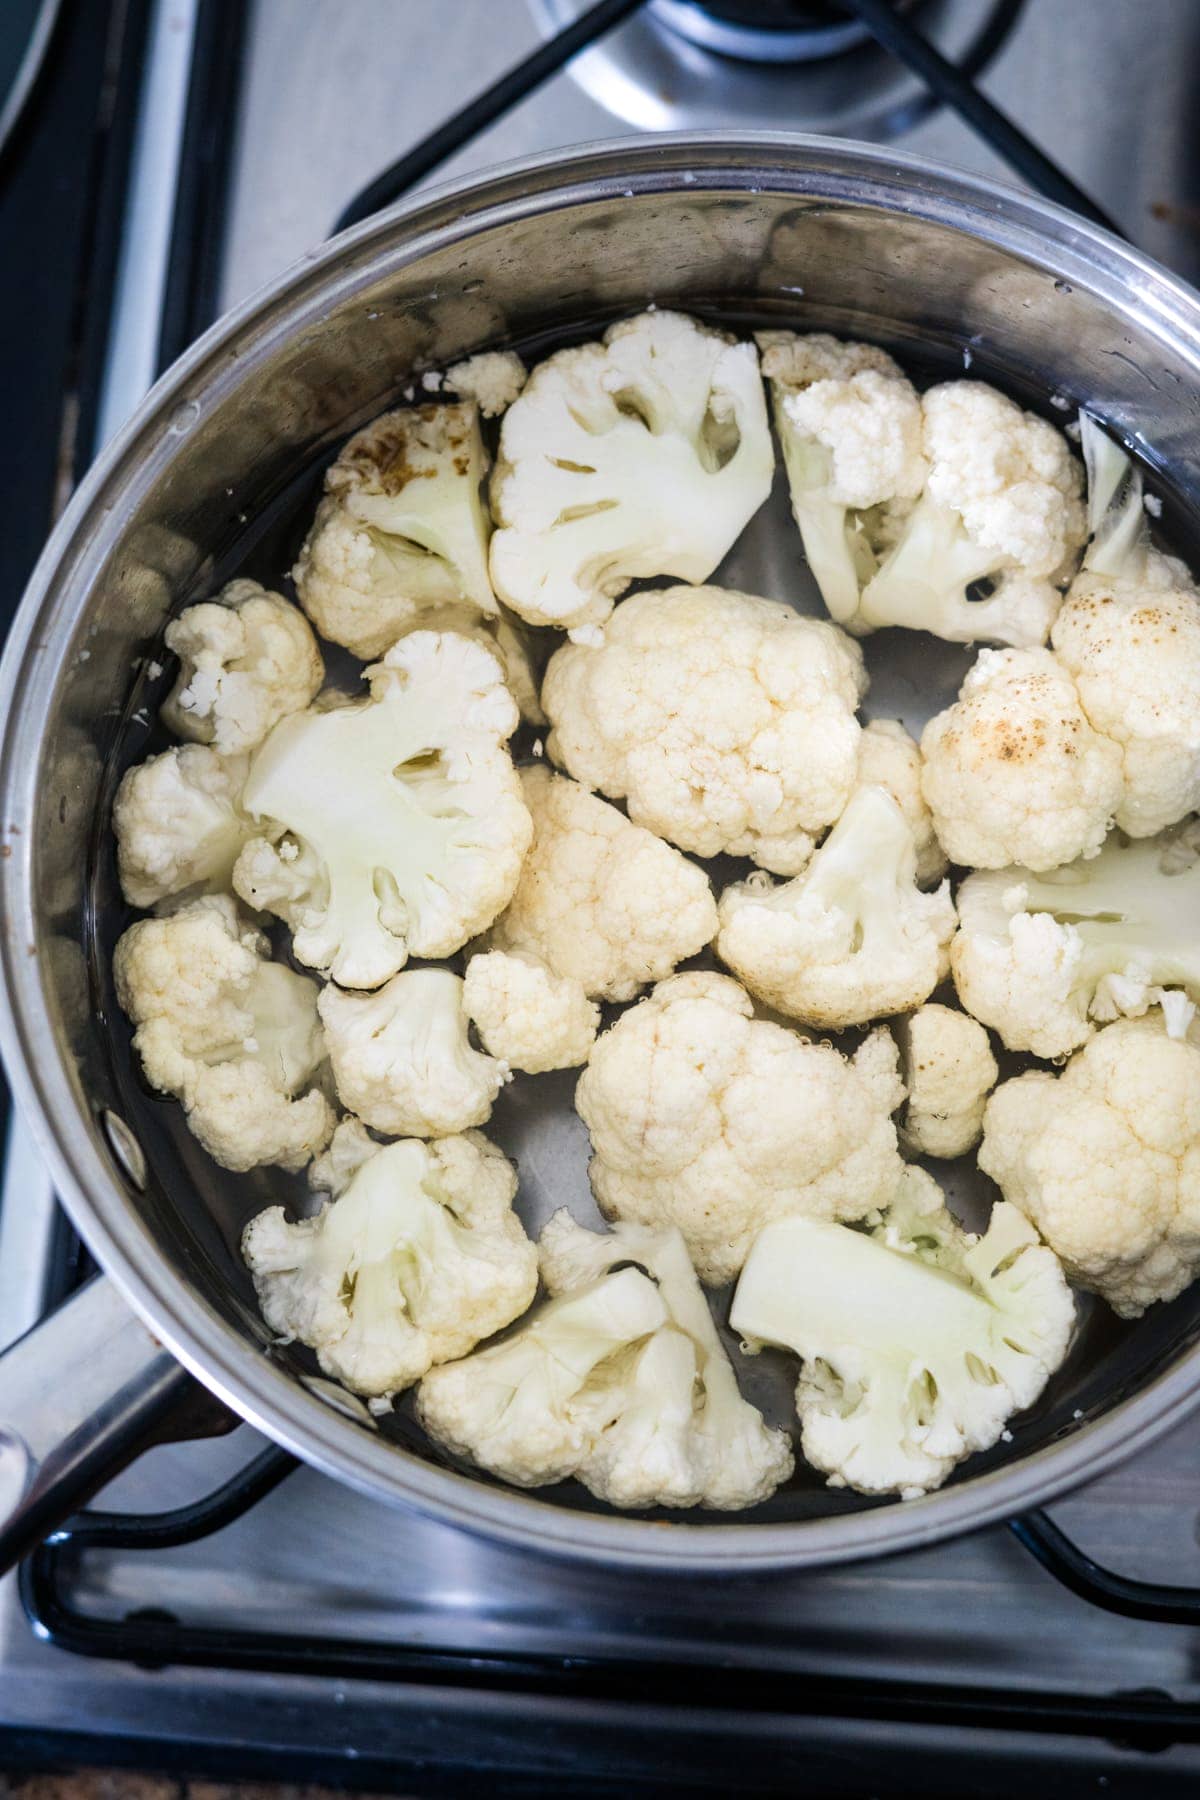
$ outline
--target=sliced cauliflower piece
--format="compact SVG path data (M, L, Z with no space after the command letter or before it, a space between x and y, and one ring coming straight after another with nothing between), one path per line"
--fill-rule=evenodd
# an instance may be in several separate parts
M939 839L951 861L979 869L1002 868L1013 862L1038 873L1098 852L1120 802L1123 784L1121 751L1112 741L1096 732L1088 721L1071 675L1047 649L982 651L964 681L957 702L930 720L922 735L923 789Z
M528 953L540 959L555 975L576 981L586 995L611 1000L631 1000L642 986L669 975L677 963L700 950L716 933L716 907L707 875L684 857L576 783L539 764L521 770L522 791L533 820L533 841L509 906L496 921L488 937L491 948Z
M830 1486L914 1498L940 1485L963 1458L996 1444L1012 1416L1033 1404L1067 1354L1076 1312L1059 1263L1016 1208L999 1202L981 1239L962 1231L946 1210L940 1189L926 1172L910 1166L901 1177L895 1205L869 1233L798 1214L768 1225L754 1244L735 1293L730 1322L750 1349L769 1343L793 1350L803 1361L796 1396L804 1457L827 1475Z
M371 1128L389 1136L433 1138L454 1134L485 1123L507 1075L506 1064L471 1048L462 979L445 968L402 970L374 994L348 992L330 984L323 989L318 1003L338 1095L345 1107Z
M314 1080L327 1054L317 1015L317 984L270 959L266 937L243 920L230 896L196 898L164 918L137 921L119 939L112 959L118 1002L135 1027L133 1042L150 1085L181 1100L189 1128L209 1154L225 1168L240 1172L265 1163L299 1170L321 1150L333 1129L334 1113Z
M939 1158L958 1158L979 1142L986 1098L998 1079L998 1068L984 1028L968 1015L937 1003L924 1004L894 1028L901 1053L902 1075L909 1101L900 1123L900 1140L909 1153Z
M693 1384L688 1407L680 1407L679 1427L674 1433L639 1406L623 1414L599 1440L580 1474L588 1488L618 1505L629 1505L632 1493L640 1504L698 1504L720 1510L744 1509L766 1499L793 1471L793 1455L785 1432L768 1428L758 1410L744 1399L679 1232L623 1224L602 1235L584 1229L562 1208L545 1224L538 1245L543 1282L552 1296L577 1291L632 1261L655 1281L670 1321L657 1335L684 1335L692 1345L689 1359L674 1344L660 1347L661 1358L640 1360L635 1382L678 1362L682 1378L690 1366ZM663 1480L657 1473L651 1488L646 1476L654 1464L653 1450L670 1443ZM672 1394L670 1376L663 1383L663 1396ZM663 1408L674 1425L674 1408Z
M678 313L656 310L613 325L602 341L558 352L535 367L523 392L505 414L490 495L496 527L489 566L496 594L530 622L574 628L598 625L633 578L664 576L700 583L708 577L770 492L774 462L756 350Z
M289 1223L281 1206L270 1207L249 1222L241 1243L266 1323L284 1339L310 1345L324 1371L356 1394L388 1398L417 1382L433 1365L459 1358L525 1311L536 1293L537 1255L512 1208L518 1178L510 1162L481 1133L444 1137L431 1144L411 1139L380 1146L353 1120L339 1126L328 1155L312 1168L312 1185L334 1195L315 1216Z
M177 736L212 745L224 755L248 751L257 746L279 720L306 707L321 688L325 664L305 615L279 594L267 591L256 581L241 579L229 582L214 599L188 607L166 627L165 644L180 660L180 673L160 712L163 721Z
M803 868L816 835L840 815L856 782L861 731L854 714L866 684L859 647L829 623L800 616L784 603L713 588L675 588L636 595L617 608L598 647L570 644L557 651L547 669L541 700L553 724L548 753L581 782L627 804L631 820L703 857L729 851L786 875Z
M599 1037L576 1089L576 1107L591 1135L593 1154L588 1174L604 1216L654 1227L679 1226L701 1279L716 1285L736 1275L754 1238L768 1221L795 1211L826 1218L860 1219L888 1197L901 1168L890 1114L904 1097L896 1074L897 1052L886 1031L870 1036L852 1060L779 1024L753 1018L753 1005L741 986L726 976L696 972L666 980Z
M987 1104L978 1165L997 1182L1006 1199L1025 1212L1077 1285L1101 1294L1120 1317L1137 1318L1154 1302L1172 1300L1200 1273L1200 1045L1194 1032L1185 1038L1169 1038L1157 1016L1109 1024L1072 1057L1060 1076L1032 1071L1000 1085Z
M463 1001L465 1013L476 1026L487 1051L509 1068L533 1073L576 1066L587 1062L599 1025L599 1009L575 978L558 976L539 959L526 953L495 950L471 957L465 973Z
M495 656L481 645L450 633L415 632L401 639L368 673L369 700L294 715L279 724L253 759L243 796L244 809L262 821L263 835L248 842L234 867L234 887L251 905L277 913L291 926L296 957L347 987L372 988L391 978L412 954L431 958L449 955L490 923L512 894L533 829L505 743L518 719Z
M411 623L433 607L464 600L483 613L495 613L496 603L487 573L488 523L479 487L489 465L473 401L456 404L425 404L384 414L350 439L326 474L324 496L293 572L300 603L323 636L366 660L381 657Z
M880 786L889 793L902 812L913 834L917 861L917 881L922 888L936 885L946 875L947 859L936 837L932 817L921 789L922 763L919 747L898 720L878 719L866 723L861 734L857 786Z
M996 1031L1008 1048L1056 1059L1079 1047L1095 1032L1095 1021L1140 1015L1160 1003L1171 1036L1185 1036L1200 998L1200 826L1194 821L1154 839L1131 841L1114 832L1097 856L1034 876L1017 867L971 875L958 890L959 931L951 947L952 970L962 1005Z
M126 771L116 792L112 813L121 888L130 905L148 909L167 899L191 892L227 889L238 854L255 829L239 803L249 764L245 756L226 757L204 745L185 745L151 757Z
M528 378L528 371L520 356L510 350L477 353L449 367L446 372L446 381L450 388L463 398L475 401L483 417L490 418L499 416L513 403L522 390Z
M858 787L842 817L801 874L779 886L761 871L725 890L720 900L717 952L752 993L780 1012L822 1027L837 1029L917 1007L947 973L949 944L957 922L948 882L928 894L917 888L914 836L899 806L883 787Z

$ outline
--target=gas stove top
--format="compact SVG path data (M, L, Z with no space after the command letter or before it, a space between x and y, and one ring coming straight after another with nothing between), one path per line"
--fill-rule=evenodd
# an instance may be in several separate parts
M453 1790L483 1769L495 1791L628 1792L637 1787L891 1793L919 1782L927 1793L1010 1793L1016 1773L1053 1774L1056 1791L1194 1792L1200 1768L1200 1601L1168 1601L1183 1621L1118 1616L1095 1599L1153 1612L1155 1597L1094 1575L1086 1556L1136 1582L1200 1585L1200 1430L1185 1427L1144 1458L1054 1507L1054 1520L1083 1551L1073 1558L1038 1520L886 1561L809 1575L712 1580L598 1573L514 1552L377 1505L300 1468L243 1427L229 1437L153 1450L96 1500L104 1515L0 1585L0 1760L105 1760ZM147 33L137 128L112 214L112 314L94 365L78 462L131 410L166 353L318 241L363 182L584 9L583 0L364 0L259 0L247 16L235 0L130 0ZM771 126L872 136L994 175L1004 167L910 75L858 35L850 6L651 0L635 15L455 154L444 175L623 130ZM908 10L948 53L985 66L984 86L1138 244L1189 278L1200 276L1200 168L1189 135L1200 56L1200 9L1127 0L1057 0L1055 5L914 0ZM73 1278L79 1254L17 1121L0 1206L0 1343L20 1334ZM1034 1554L1044 1554L1090 1598L1062 1586Z

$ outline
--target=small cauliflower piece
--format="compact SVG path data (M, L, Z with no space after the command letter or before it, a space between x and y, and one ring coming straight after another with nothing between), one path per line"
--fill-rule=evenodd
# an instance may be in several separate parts
M867 684L858 646L829 623L800 616L784 603L714 588L677 588L635 595L617 608L598 647L569 643L553 655L543 683L542 703L553 724L548 753L583 784L627 802L630 819L697 855L743 855L783 875L797 872L807 861L815 836L840 815L856 782L861 731L854 713Z
M919 747L899 720L879 719L866 723L861 734L857 786L877 786L885 789L900 808L913 834L917 861L917 882L923 888L935 886L947 873L947 858L936 838L932 817L921 789L922 763Z
M985 1102L999 1075L985 1029L974 1019L949 1007L929 1002L898 1023L894 1030L900 1047L902 1078L908 1093L908 1103L900 1123L900 1141L911 1154L953 1159L971 1150L980 1139Z
M500 609L494 615L483 615L467 603L448 603L417 615L396 634L396 641L416 630L451 632L483 644L499 658L503 670L505 683L517 705L521 719L536 725L548 723L539 701L538 687L528 631L510 614Z
M334 1113L314 1080L327 1056L317 1013L317 984L270 959L267 939L242 919L229 895L193 899L164 918L137 921L120 937L112 964L119 1005L136 1028L133 1042L150 1085L181 1100L189 1127L206 1151L225 1168L241 1172L266 1163L299 1170L322 1149L334 1127Z
M346 1108L371 1128L389 1136L435 1138L454 1134L485 1123L508 1074L504 1063L471 1048L462 979L447 969L402 970L374 994L353 993L328 984L322 991L317 1005L325 1031L337 1094Z
M579 1474L589 1489L618 1505L629 1505L632 1493L640 1504L698 1504L719 1510L740 1510L765 1500L793 1471L793 1457L786 1433L767 1427L759 1411L744 1399L678 1230L653 1231L637 1225L620 1225L600 1235L581 1226L562 1208L545 1224L539 1242L539 1262L546 1289L555 1296L588 1287L618 1266L633 1262L653 1278L667 1310L669 1324L659 1331L691 1340L691 1359L673 1346L660 1346L661 1358L640 1360L637 1378L644 1379L655 1363L692 1371L693 1387L688 1407L664 1406L661 1421L639 1406L626 1413L600 1438ZM661 1390L664 1399L672 1391L669 1377Z
M167 899L194 891L214 891L228 888L236 859L255 828L239 804L249 764L245 756L226 757L203 744L175 747L127 770L114 796L112 820L117 844L119 881L125 897L133 907L150 908Z
M1014 862L1038 873L1099 851L1122 795L1122 757L1117 745L1091 728L1071 675L1048 650L983 650L964 680L957 702L930 720L920 740L924 766L922 785L938 838L952 862L979 869L1003 868Z
M511 1069L535 1073L581 1065L587 1061L599 1027L600 1011L576 979L556 975L541 960L526 953L495 950L471 957L464 978L463 1010L476 1026L487 1051Z
M951 967L962 1005L997 1032L1008 1048L1056 1059L1081 1046L1095 1031L1095 1022L1140 1015L1160 1003L1171 1036L1185 1037L1200 998L1200 826L1194 821L1154 839L1130 841L1113 832L1098 855L1036 876L1016 867L970 875L957 892L960 929L951 946Z
M586 996L622 1001L632 999L641 987L670 974L678 962L700 950L716 934L716 907L707 875L684 857L576 783L538 764L521 770L521 789L533 820L533 841L511 900L488 934L490 948L532 954L557 976L576 982Z
M1183 1039L1168 1037L1156 1015L1111 1023L1071 1058L1061 1075L1033 1071L1001 1084L987 1103L979 1165L1030 1220L1059 1257L1071 1281L1102 1296L1120 1317L1136 1318L1155 1302L1172 1300L1200 1273L1200 1043L1194 1033Z
M160 712L163 721L177 736L213 746L224 755L253 750L279 720L306 707L321 689L325 665L305 615L280 595L266 590L256 581L241 579L228 583L214 599L188 607L166 627L165 644L180 660L180 673Z
M459 1358L526 1310L537 1288L536 1254L511 1206L518 1179L510 1162L478 1132L428 1143L411 1139L380 1146L353 1120L339 1126L328 1155L312 1168L311 1185L334 1195L315 1216L289 1223L281 1206L270 1207L249 1222L241 1243L266 1323L284 1339L309 1345L326 1373L356 1394L387 1399L418 1381L433 1365Z
M346 987L374 988L391 978L412 954L433 959L451 954L490 923L512 894L533 829L505 743L518 719L495 656L481 645L450 633L415 632L394 645L382 662L367 670L371 698L324 711L315 708L281 721L253 759L243 796L244 809L262 821L263 835L248 842L234 867L234 887L250 905L277 913L291 926L296 957Z
M915 838L899 806L883 787L859 787L842 816L802 874L779 886L760 871L722 893L717 952L752 993L776 1010L818 1026L837 1029L917 1007L947 973L949 944L957 921L947 881L931 894L917 888Z
M513 403L522 390L528 378L528 371L520 356L510 350L477 353L450 366L446 372L446 382L451 389L463 398L475 401L483 417L490 418L499 416Z
M576 1107L591 1135L593 1154L589 1169L593 1192L605 1217L654 1227L679 1226L701 1279L717 1285L736 1275L755 1236L769 1220L797 1211L824 1218L860 1219L890 1196L901 1166L890 1114L902 1101L895 1046L886 1031L871 1034L851 1061L827 1043L813 1043L785 1026L754 1018L752 1002L738 983L723 975L697 972L668 979L600 1036L577 1086Z
M1075 1306L1058 1262L1016 1208L999 1202L981 1239L963 1232L949 1214L938 1186L924 1171L909 1167L902 1176L893 1206L869 1233L797 1214L769 1225L754 1244L735 1293L730 1322L750 1349L769 1343L793 1350L803 1361L796 1396L804 1457L827 1475L829 1486L914 1498L939 1486L960 1461L997 1443L1011 1417L1034 1403L1066 1356L1074 1324Z
M490 497L495 526L489 567L496 594L532 623L574 628L599 625L633 578L662 576L700 583L709 576L770 492L774 462L756 350L679 313L655 310L616 324L597 342L558 352L539 364L504 417Z
M387 413L350 438L326 474L324 495L293 572L300 603L322 635L366 660L382 656L404 630L431 608L464 600L484 614L497 610L487 571L488 524L479 488L488 466L474 402L426 404Z

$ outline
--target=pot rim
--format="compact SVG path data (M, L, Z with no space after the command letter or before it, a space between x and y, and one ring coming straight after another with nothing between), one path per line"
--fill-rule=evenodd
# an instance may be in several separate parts
M0 819L29 821L57 663L40 650L57 639L65 651L87 608L89 557L96 568L112 551L104 525L119 493L123 510L139 499L172 456L168 421L198 397L217 404L281 341L391 268L417 261L431 247L529 216L590 201L681 189L744 192L759 190L897 209L982 239L1060 278L1120 300L1192 358L1200 381L1200 294L1146 257L1069 211L1002 183L954 170L909 153L804 134L700 132L616 138L527 158L420 192L315 250L223 317L166 372L91 468L50 537L29 583L0 664ZM1026 1458L916 1500L781 1524L660 1522L580 1511L431 1465L333 1410L267 1358L172 1270L87 1129L62 1056L43 1005L34 931L30 832L22 828L0 867L0 1050L14 1090L72 1221L122 1294L182 1363L246 1421L318 1469L370 1495L513 1545L592 1562L725 1573L826 1564L914 1548L1019 1513L1111 1468L1178 1422L1200 1400L1200 1348L1187 1350L1143 1391Z

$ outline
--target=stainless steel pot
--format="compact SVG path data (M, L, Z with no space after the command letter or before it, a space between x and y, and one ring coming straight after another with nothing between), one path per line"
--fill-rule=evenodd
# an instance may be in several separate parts
M391 402L415 370L485 347L539 348L657 300L739 324L800 323L878 340L932 367L973 370L1035 400L1085 401L1141 447L1158 473L1174 540L1186 544L1200 525L1200 297L1133 251L1052 205L894 152L800 137L636 139L541 159L421 197L335 241L217 326L166 376L84 483L39 562L0 672L0 872L5 1062L70 1214L109 1275L0 1360L0 1562L25 1547L179 1406L191 1372L232 1410L321 1469L383 1499L492 1536L592 1560L719 1571L817 1563L901 1549L1014 1513L1103 1470L1182 1418L1200 1392L1200 1289L1126 1327L1096 1309L1067 1368L1015 1435L937 1494L910 1504L869 1505L804 1475L750 1519L620 1518L569 1485L544 1497L517 1494L444 1465L401 1409L389 1440L266 1336L236 1252L240 1224L275 1191L270 1176L223 1177L177 1127L178 1110L140 1089L109 983L108 957L125 918L115 886L106 815L121 764L140 754L138 709L152 700L146 667L167 615L256 553L278 574L297 497L337 440ZM949 691L961 667L951 649L911 638L895 680L913 702Z

